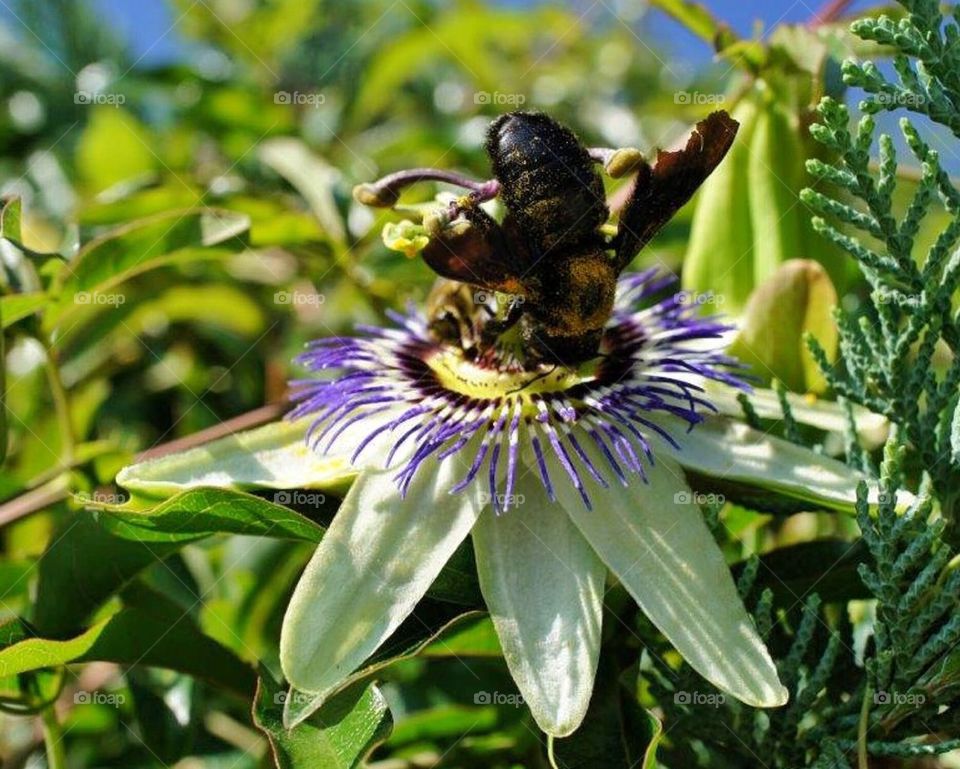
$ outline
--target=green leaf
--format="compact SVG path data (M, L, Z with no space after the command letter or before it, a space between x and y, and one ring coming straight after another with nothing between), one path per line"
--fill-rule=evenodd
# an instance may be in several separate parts
M520 90L526 84L517 80L517 70L509 65L510 61L526 61L527 74L533 73L539 62L536 51L540 45L555 53L575 40L582 26L571 12L556 6L544 5L525 13L510 9L469 5L449 8L431 18L428 24L414 24L406 30L391 34L386 45L380 47L365 69L363 78L357 83L353 113L358 125L369 125L370 120L396 104L407 83L427 77L440 70L457 72L459 78L486 92L495 92L507 82L512 82L512 90ZM536 39L532 39L531 31L536 31Z
M264 314L256 299L251 297L246 287L211 283L195 285L176 285L159 295L151 294L157 298L139 302L133 312L123 321L124 325L138 331L149 326L161 314L169 324L189 322L199 325L205 324L229 330L238 335L253 337L264 327Z
M19 196L9 198L3 201L2 209L0 209L0 238L16 241L21 241L22 209L22 200Z
M475 560L470 540L466 540L455 552L431 587L428 594L439 600L455 603L465 607L476 608L483 606L477 575Z
M87 201L85 207L78 212L80 227L89 227L109 225L130 221L172 210L180 210L192 208L202 204L204 190L181 177L168 184L162 184L137 190L127 195L115 197L112 195L105 201L99 198L92 201Z
M502 657L502 650L491 618L482 612L470 612L461 615L441 628L424 642L416 647L416 651L410 654L432 658L459 657Z
M421 602L412 614L364 665L344 679L337 692L378 675L394 664L420 656L431 658L499 657L502 653L490 618L483 612L474 611L462 613L459 608L427 601ZM297 691L294 687L291 691L288 720L296 722L301 713L308 714L316 710L319 698L307 692Z
M165 541L224 533L302 540L316 543L322 539L324 529L306 517L283 505L295 500L295 492L278 492L273 495L275 503L253 495L232 490L200 487L182 492L150 508L142 509L137 506L115 505L99 506L100 520L116 534L123 537L141 540ZM317 506L334 507L337 501L317 492L310 494L311 498L316 498Z
M714 295L723 305L724 312L737 314L745 304L754 285L753 235L749 204L748 174L750 141L759 115L759 106L749 95L739 101L731 115L740 125L735 141L723 162L702 186L693 215L682 275L682 289L695 293L693 297Z
M241 489L265 488L270 489L320 489L342 492L357 473L343 457L321 457L307 446L304 438L310 419L293 422L281 421L248 431L240 432L189 450L128 466L117 475L117 483L128 489L137 497L159 499L199 486Z
M87 511L80 511L66 519L54 533L39 563L37 595L33 623L43 637L63 637L77 631L91 614L138 573L176 551L183 544L158 542L152 543L134 542L115 536L97 523L93 514Z
M0 329L5 329L11 327L19 321L34 314L40 310L50 301L48 295L42 292L32 292L21 294L12 294L0 297Z
M441 704L427 709L405 713L386 743L388 749L401 749L407 746L439 741L448 739L466 741L469 736L503 730L504 726L500 707L491 705L487 706L448 704ZM497 740L501 735L492 735Z
M799 190L803 187L805 149L802 143L800 121L776 91L762 80L757 80L755 86L760 104L760 113L750 141L748 169L749 202L753 239L754 285L758 286L771 277L779 266L788 260L804 257L802 235L808 216L799 202Z
M335 767L339 769L354 769L379 744L389 736L392 728L392 718L385 699L376 686L369 683L356 685L334 697L310 717L291 730L283 726L284 704L288 695L272 679L268 673L260 678L253 707L254 724L268 737L276 766L280 769L318 769L322 767Z
M260 145L259 154L262 161L290 182L303 196L328 236L340 243L345 240L345 228L333 195L333 188L341 173L315 154L299 139L284 137L267 140Z
M0 650L0 677L11 676L30 671L73 663L107 661L120 664L154 666L178 671L209 682L245 697L250 697L255 687L255 672L227 649L200 632L189 618L183 617L172 623L167 617L158 618L140 609L124 609L94 625L79 635L63 640L35 637L22 639Z
M651 0L650 5L661 10L671 16L691 32L719 50L730 44L736 39L729 27L717 20L703 4L684 0Z
M160 162L151 148L152 141L145 128L131 113L117 106L99 106L92 109L91 115L78 143L76 161L80 174L93 191L98 192L130 178L152 172Z
M44 319L46 328L51 330L82 309L122 304L119 286L131 277L159 267L223 258L247 249L248 217L226 209L200 208L183 211L173 211L134 221L114 229L85 245L70 264L60 272L52 289L59 303L46 311Z
M572 737L554 741L554 750L557 769L593 769L599 765L607 769L652 769L656 766L655 757L656 747L663 730L661 722L651 713L638 704L635 693L622 684L611 660L605 656L601 660L592 698L583 724Z
M0 650L31 637L32 633L28 624L19 617L14 617L0 624Z
M761 565L755 584L755 592L768 587L773 593L777 605L795 605L815 591L825 602L842 602L873 597L859 576L858 567L868 559L868 553L862 542L853 542L835 539L825 539L777 548L760 556ZM733 567L734 575L738 576L744 565Z

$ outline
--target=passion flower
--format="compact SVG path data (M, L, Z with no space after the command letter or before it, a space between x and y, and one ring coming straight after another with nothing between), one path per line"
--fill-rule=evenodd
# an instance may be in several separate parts
M608 574L621 582L648 617L694 668L720 689L749 704L764 707L784 704L787 696L766 649L741 602L721 552L705 524L679 463L683 434L693 431L711 409L698 382L713 380L743 389L736 363L719 349L725 324L701 317L682 293L650 304L673 281L652 271L621 277L615 306L596 359L575 369L548 364L528 365L506 346L477 360L456 344L435 340L417 310L395 315L391 328L363 327L359 337L319 339L300 359L308 370L336 375L296 381L294 418L314 417L306 439L315 452L349 456L361 471L297 586L286 615L281 638L281 663L294 688L314 695L312 706L318 707L410 614L457 547L472 534L480 584L509 668L538 725L550 736L568 735L581 723L589 702L599 654L603 595ZM288 724L305 717L311 709L288 711Z

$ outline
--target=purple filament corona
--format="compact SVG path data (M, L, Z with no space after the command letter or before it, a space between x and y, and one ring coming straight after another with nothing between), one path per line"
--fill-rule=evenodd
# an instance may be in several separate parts
M645 464L653 466L652 434L676 446L674 439L649 416L662 411L684 419L691 430L712 407L695 380L701 377L748 389L736 373L740 364L705 341L720 339L729 326L701 315L683 292L650 303L676 280L653 269L620 277L617 302L601 346L601 355L591 375L555 390L518 387L505 370L502 391L480 395L458 391L445 384L431 362L444 353L459 352L452 344L434 339L422 314L415 310L390 315L395 327L360 327L361 336L325 338L312 342L298 360L311 372L337 372L332 378L303 379L293 383L296 405L289 418L315 417L306 437L312 449L321 453L343 453L337 442L350 427L361 430L361 438L350 443L352 462L380 438L386 438L383 460L372 464L389 468L398 457L396 480L401 494L406 493L413 478L428 462L460 462L464 474L448 491L458 493L473 483L485 483L492 506L498 512L510 509L521 456L525 449L530 472L535 472L551 500L558 482L570 482L589 508L591 504L585 480L587 476L602 486L646 479ZM549 471L548 452L557 460Z

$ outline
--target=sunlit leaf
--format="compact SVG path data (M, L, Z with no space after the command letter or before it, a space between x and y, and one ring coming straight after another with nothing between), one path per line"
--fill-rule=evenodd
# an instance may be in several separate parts
M704 4L687 0L651 0L650 5L668 14L684 26L691 32L719 50L724 48L735 40L735 36L728 26L720 22L708 9Z
M333 196L333 186L340 176L340 172L314 153L301 141L291 138L276 138L264 142L259 149L260 159L291 183L304 197L326 233L336 241L344 241L345 229Z
M41 292L34 292L21 294L12 294L0 297L0 326L4 329L11 327L19 321L31 316L39 311L50 301L48 296Z
M152 147L152 140L147 129L125 108L113 105L102 105L92 108L89 120L80 138L77 149L77 166L85 182L95 191L102 191L117 183L139 175L151 172L159 167L159 161Z
M48 308L44 318L47 328L53 328L74 313L85 308L121 303L126 300L117 298L121 284L135 275L160 267L206 260L220 259L245 250L249 219L245 216L228 211L209 208L168 212L123 225L86 244L60 274L53 290L58 300L57 306Z

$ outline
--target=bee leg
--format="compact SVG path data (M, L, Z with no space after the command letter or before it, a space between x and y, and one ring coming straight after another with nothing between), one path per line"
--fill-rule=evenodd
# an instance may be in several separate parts
M483 182L474 180L457 173L440 169L416 168L393 173L374 182L359 184L353 188L353 197L360 203L371 207L386 208L393 207L398 201L402 190L411 185L425 181L440 181L469 190L471 199L476 198L477 203L496 197L499 191L499 183L494 179Z
M644 163L644 156L640 150L632 147L614 149L601 147L597 148L589 148L588 152L592 160L603 165L605 171L610 178L618 179L633 173Z

